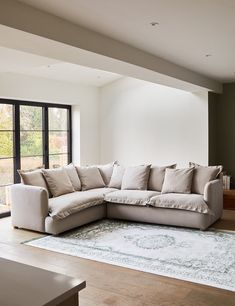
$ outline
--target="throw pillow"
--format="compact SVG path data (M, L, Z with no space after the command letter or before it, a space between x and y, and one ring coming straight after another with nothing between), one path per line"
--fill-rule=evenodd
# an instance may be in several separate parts
M38 167L40 168L25 170L17 170L21 178L22 183L26 185L30 185L44 188L46 189L50 197L51 195L47 185L46 181L43 176L41 169L41 167Z
M99 170L97 167L92 166L90 167L76 167L82 186L82 190L87 190L92 189L105 187L105 184L103 180Z
M121 189L127 190L147 190L147 184L148 182L150 169L151 165L141 165L139 166L134 166L126 168L126 169L123 176L122 182Z
M112 175L114 166L117 162L116 161L114 162L103 165L99 165L97 166L99 170L103 180L106 186L108 186L110 182Z
M115 164L113 170L113 171L110 182L109 181L109 186L110 188L114 188L121 189L122 181L125 170L126 169L122 166Z
M42 169L42 172L46 180L53 197L56 197L65 194L70 193L75 191L68 175L65 170L66 169L60 168L56 168L58 169Z
M191 188L194 168L180 169L171 169L167 168L165 172L165 176L164 181L162 188L162 193L184 193L186 194L191 193Z
M75 167L72 163L68 165L63 168L67 171L66 172L69 177L75 191L80 191L81 189L81 183L77 172Z
M148 184L148 190L158 191L161 192L163 183L164 182L165 172L167 168L173 169L176 168L176 164L172 164L174 165L164 166L154 166L152 165L150 169L150 172Z
M190 162L189 165L190 167L194 167L194 171L192 185L192 193L200 194L204 194L204 190L205 186L209 181L214 180L217 178L218 178L219 174L222 172L223 168L222 166L202 166L195 163Z

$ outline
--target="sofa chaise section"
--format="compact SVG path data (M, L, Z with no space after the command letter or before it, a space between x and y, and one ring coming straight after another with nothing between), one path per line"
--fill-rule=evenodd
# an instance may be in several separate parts
M28 229L40 232L45 232L53 234L57 234L60 232L71 229L77 226L85 224L106 217L106 206L104 203L104 195L117 189L110 188L99 188L86 191L79 191L63 195L53 198L49 198L47 190L45 188L20 184L16 184L11 187L12 207L12 225L15 227Z

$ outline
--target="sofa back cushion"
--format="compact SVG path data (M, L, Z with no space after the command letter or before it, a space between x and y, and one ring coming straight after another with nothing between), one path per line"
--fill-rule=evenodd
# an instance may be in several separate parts
M105 184L102 177L98 167L92 166L88 166L86 167L76 167L81 182L82 188L82 190L87 190L96 188L100 188L105 187Z
M46 189L48 193L49 194L50 194L46 181L43 176L42 171L41 169L33 169L31 170L17 170L21 178L22 183L26 185L29 185L41 187Z
M102 165L99 165L97 166L99 170L103 180L106 186L108 186L110 182L112 175L114 167L114 166L117 162L116 161L114 162Z
M189 165L190 167L194 167L194 171L192 185L192 193L200 194L204 194L204 190L205 186L209 181L214 180L217 178L218 178L219 174L222 172L223 168L222 166L202 166L195 163L190 162Z
M78 175L77 171L74 165L72 163L66 166L64 166L64 168L67 174L68 175L71 182L75 191L80 191L81 189L81 182Z
M150 169L151 165L142 165L138 166L133 166L126 168L123 177L122 182L121 189L128 190L147 190L147 186L149 177Z
M121 189L122 181L125 170L126 169L122 166L117 164L115 164L113 168L113 171L110 182L109 181L109 186L110 188L114 188Z
M162 193L184 193L186 194L191 193L191 190L193 175L194 168L180 169L171 169L167 168L165 172L165 176L164 181L162 188Z
M56 168L58 169L42 169L42 172L46 180L49 187L51 194L52 192L53 197L56 197L65 194L70 193L75 191L68 175L65 169L61 168Z
M148 189L150 190L157 191L161 192L163 183L164 182L165 172L167 168L173 169L176 168L176 164L172 164L174 165L164 166L158 166L152 165L150 169L150 172L148 184Z

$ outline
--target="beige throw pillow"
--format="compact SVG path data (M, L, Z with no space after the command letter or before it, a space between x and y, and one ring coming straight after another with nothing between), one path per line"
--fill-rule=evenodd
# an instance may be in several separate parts
M49 187L51 194L52 192L53 197L56 197L65 194L70 193L75 191L68 175L65 170L66 169L60 168L56 168L58 169L42 169L42 172L46 180Z
M189 165L190 167L194 167L194 171L192 185L192 193L200 194L204 194L204 190L205 186L208 182L216 179L219 175L222 172L223 168L222 166L202 166L195 163L190 162Z
M92 189L105 187L105 184L103 180L99 170L97 167L92 166L90 167L76 167L82 186L82 190L87 190Z
M184 193L186 194L191 193L191 188L194 168L188 168L186 169L166 169L165 174L164 182L162 188L162 193Z
M97 166L99 170L103 180L106 186L108 186L110 182L112 175L114 166L116 163L116 161L114 162L103 165L99 165Z
M150 169L151 165L141 165L139 166L134 166L126 168L126 169L123 176L122 182L121 189L128 190L147 190L147 186L148 182Z
M113 170L113 171L109 185L110 188L114 188L121 189L122 181L125 170L125 168L123 166L115 164Z
M163 183L164 182L165 172L167 168L172 169L176 168L176 164L172 164L174 165L164 166L154 166L152 165L150 169L150 172L148 184L148 190L158 191L161 192Z
M76 190L74 191L80 191L81 189L81 183L76 169L74 165L72 163L68 165L63 168L67 171L66 172L69 177L74 189Z
M39 169L31 170L17 170L21 178L22 183L26 185L38 186L39 187L45 188L48 192L50 195L46 181L43 176L41 169L40 167Z

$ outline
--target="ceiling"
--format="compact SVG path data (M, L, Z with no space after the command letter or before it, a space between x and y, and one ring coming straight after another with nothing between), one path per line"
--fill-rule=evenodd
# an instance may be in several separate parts
M0 47L0 74L9 73L13 73L45 78L62 81L79 84L88 85L99 87L103 86L118 79L122 77L118 74L108 72L96 69L86 67L70 63L64 62L49 58L24 52L3 47Z
M83 26L150 53L221 82L230 82L235 81L235 41L234 37L235 21L235 0L179 0L175 1L169 0L101 0L97 1L91 0L20 0L20 1L79 25ZM156 22L160 24L152 26L150 22Z

